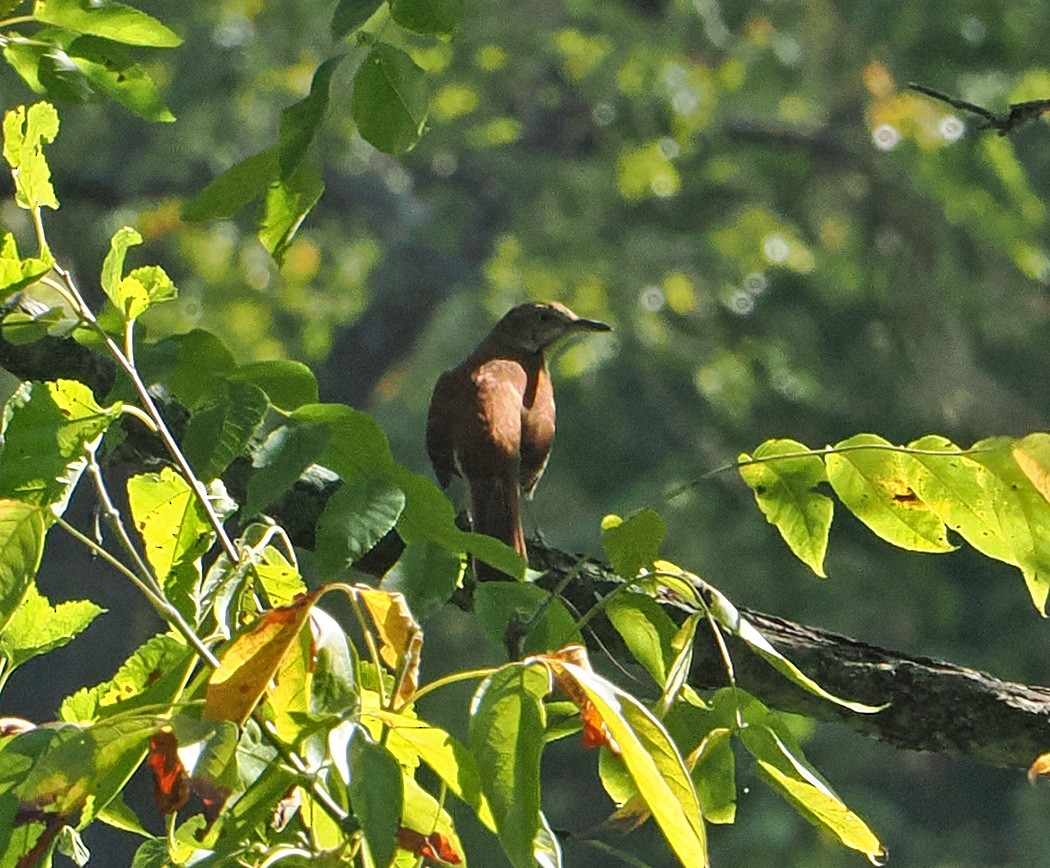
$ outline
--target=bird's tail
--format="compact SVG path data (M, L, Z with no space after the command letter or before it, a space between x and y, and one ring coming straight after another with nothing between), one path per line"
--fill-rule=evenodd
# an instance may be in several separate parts
M499 476L470 478L469 483L473 528L476 532L496 537L515 549L523 557L527 556L519 509L518 480ZM507 580L507 576L500 571L480 562L475 562L475 572L479 580Z

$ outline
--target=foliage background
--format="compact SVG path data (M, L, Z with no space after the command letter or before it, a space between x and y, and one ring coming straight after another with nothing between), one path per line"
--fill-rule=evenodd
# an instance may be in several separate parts
M62 133L49 154L64 208L49 221L51 243L91 281L114 229L131 222L183 292L177 304L152 309L143 322L156 336L206 323L244 360L288 356L314 366L324 400L343 400L377 415L404 464L423 470L422 423L433 380L467 351L505 308L526 297L555 298L616 325L615 339L575 343L556 359L561 427L555 454L530 516L554 545L596 554L600 516L654 504L670 522L668 552L742 603L912 653L940 656L1014 680L1050 682L1046 633L1016 572L975 555L915 556L882 545L848 516L834 528L826 583L794 561L731 472L704 479L673 499L666 495L770 436L791 436L815 446L866 430L903 442L933 430L963 445L984 435L1047 429L1050 404L1044 349L1050 335L1046 128L1037 124L1006 139L962 127L960 115L900 88L912 79L990 106L1050 95L1050 69L1040 67L1050 29L1050 10L1032 2L915 2L648 0L471 3L461 34L450 42L416 39L407 45L432 78L429 132L406 158L382 156L354 137L347 107L356 45L336 77L330 114L316 151L328 189L278 271L255 239L251 220L186 226L177 218L181 204L227 166L273 143L281 109L304 94L317 63L336 50L327 31L333 4L319 0L153 3L138 3L186 38L183 47L146 58L178 122L151 126L110 103L64 108ZM1009 773L935 756L901 754L829 726L818 728L806 753L888 845L895 865L1039 865L1048 847L1046 792ZM0 712L46 719L74 687L102 680L154 627L152 613L127 616L129 591L101 566L86 564L55 538L39 582L50 598L92 596L114 611L76 643L15 675ZM848 865L861 857L832 848L759 783L744 776L737 826L712 830L714 864ZM582 828L602 816L602 802L581 791L591 772L552 748L548 813L556 828ZM452 612L427 625L430 674L495 658ZM99 864L127 864L114 844L87 833ZM7 69L0 80L7 106L29 97ZM451 693L434 716L453 725L466 697ZM570 865L607 864L607 856L569 850ZM643 835L636 847L654 865L662 844Z

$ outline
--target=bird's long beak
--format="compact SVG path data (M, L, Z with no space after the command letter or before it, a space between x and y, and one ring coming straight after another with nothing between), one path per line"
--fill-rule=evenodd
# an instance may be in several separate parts
M604 332L612 331L612 327L607 323L600 321L581 318L577 318L573 323L573 329L579 331Z

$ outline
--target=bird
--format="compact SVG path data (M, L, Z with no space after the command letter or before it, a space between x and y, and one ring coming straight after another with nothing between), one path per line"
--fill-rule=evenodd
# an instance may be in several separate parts
M555 433L556 405L546 358L547 349L560 340L575 333L611 331L609 324L580 317L558 301L520 304L508 311L464 361L438 378L429 406L426 431L426 449L440 485L446 489L455 475L462 475L468 488L473 531L498 538L528 559L520 516L519 495L531 497L548 463ZM474 573L479 580L507 579L500 571L477 562Z

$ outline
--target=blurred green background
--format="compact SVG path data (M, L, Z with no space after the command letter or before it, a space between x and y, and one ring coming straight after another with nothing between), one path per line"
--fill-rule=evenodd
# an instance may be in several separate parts
M178 121L150 126L114 104L62 108L62 132L50 152L62 209L48 219L51 246L90 288L114 230L130 222L147 238L138 262L160 262L182 289L179 301L150 310L142 325L155 337L201 325L223 336L240 360L290 356L315 368L325 400L344 401L376 415L403 464L424 471L423 428L428 395L439 372L459 361L505 309L526 298L555 299L615 325L615 334L570 344L555 359L560 429L551 465L527 516L553 546L597 554L601 515L652 505L669 521L667 556L701 574L737 602L914 654L939 656L1013 680L1050 682L1050 641L1016 571L964 551L937 557L896 552L839 510L824 582L793 559L733 473L721 473L667 496L771 436L793 437L816 447L867 430L901 443L935 431L964 446L983 436L1050 429L1047 348L1050 343L1047 128L1037 122L1006 138L978 132L969 117L902 88L913 80L1000 110L1013 101L1050 97L1050 6L1030 0L925 3L914 0L648 0L471 2L460 36L448 42L388 32L427 70L433 93L428 131L414 152L392 159L355 138L348 109L352 71L363 49L330 43L331 0L186 0L180 3L137 2L186 38L175 52L142 52ZM939 756L900 753L832 726L820 726L807 743L808 756L889 847L896 866L1037 866L1050 864L1050 797L1022 776ZM179 221L180 206L227 166L274 143L281 109L302 96L318 63L338 50L351 53L334 81L331 111L315 152L328 188L278 271L255 238L251 219L191 226ZM50 597L92 596L112 611L72 646L25 667L0 701L1 712L50 719L64 693L105 678L158 624L118 578L56 538L39 582ZM722 866L858 866L864 859L824 840L741 765L738 823L712 830L712 862ZM555 829L585 829L609 808L591 784L594 759L561 742L550 749L546 803ZM498 658L496 649L481 648L465 617L449 611L427 624L426 666L432 674ZM85 837L100 866L129 864L122 845L94 830ZM671 864L651 828L630 845L647 864ZM428 712L462 729L467 692L459 692ZM0 80L5 107L33 98L6 67ZM570 866L614 865L609 855L569 844ZM504 864L481 835L479 866ZM20 215L5 201L0 222L16 226Z

